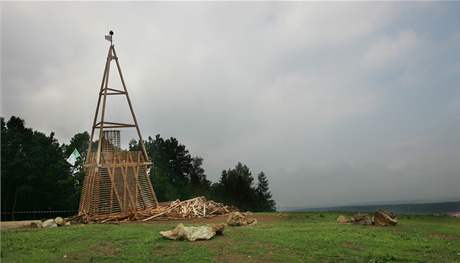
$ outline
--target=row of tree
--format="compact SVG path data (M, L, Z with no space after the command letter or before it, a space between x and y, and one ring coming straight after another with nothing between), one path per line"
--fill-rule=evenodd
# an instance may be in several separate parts
M59 144L53 133L49 135L25 127L24 120L13 116L6 122L1 117L1 201L2 219L21 218L15 211L42 211L67 210L71 213L78 209L79 199L84 178L83 163L89 144L89 136L87 132L78 133L72 137L69 144ZM174 138L164 139L158 134L154 139L149 137L145 144L148 153L154 164L150 174L158 200L163 201L179 199L183 200L197 196L203 195L211 199L233 205L243 210L260 211L275 211L275 204L270 193L268 179L263 172L257 174L257 184L249 168L239 162L234 168L222 171L219 182L213 183L208 180L203 167L203 157L192 157L187 148ZM81 155L73 167L65 161L66 159L76 148ZM139 150L139 142L132 140L129 145L129 150ZM22 216L22 218L33 217L30 213Z
M275 211L275 203L269 190L269 183L265 174L261 171L257 176L257 184L248 166L238 163L233 169L223 170L219 181L215 183L211 183L208 179L202 166L203 162L203 158L197 156L192 157L186 147L178 142L176 138L163 139L160 135L156 135L155 139L149 137L145 144L147 152L154 164L154 168L151 171L151 177L158 199L163 200L187 199L196 196L203 195L211 199L235 206L243 210L258 211ZM129 145L130 150L140 150L140 146L138 141L132 140Z
M25 127L22 119L12 116L6 124L1 118L1 201L2 219L14 218L14 212L19 211L73 210L78 207L79 193L75 190L77 187L76 181L71 172L69 165L66 161L64 147L54 138L54 134L46 135L40 132ZM22 214L22 218L26 218L34 215Z

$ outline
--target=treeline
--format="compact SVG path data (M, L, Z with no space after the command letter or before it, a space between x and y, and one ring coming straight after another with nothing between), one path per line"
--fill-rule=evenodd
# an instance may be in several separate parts
M18 211L42 211L69 210L70 215L75 212L78 208L82 182L84 178L83 163L88 147L89 136L87 132L78 133L73 136L68 144L59 144L53 133L48 135L25 127L24 120L13 116L7 122L1 117L1 200L2 220L47 217L43 213L31 214L17 214ZM153 185L159 201L181 200L203 195L210 199L236 206L242 210L259 211L275 211L275 205L270 192L267 178L262 171L254 178L249 168L239 162L234 168L222 171L219 182L213 183L208 180L203 166L203 158L197 156L192 157L186 147L178 142L175 138L164 139L158 134L154 139L149 137L145 144L148 153L154 164L150 174ZM81 155L73 167L66 160L66 159L76 148ZM134 140L129 143L129 150L139 150L139 143Z
M25 127L22 119L12 116L7 123L1 118L1 200L2 220L9 219L24 219L32 217L45 216L38 214L19 214L15 216L15 211L38 211L61 210L74 210L78 208L78 201L77 182L72 175L69 164L66 162L65 147L59 144L53 133L46 135L40 132Z
M155 191L159 200L172 200L179 199L183 200L196 196L203 195L210 199L235 206L242 210L259 211L275 211L275 203L269 190L269 183L267 178L262 171L257 176L256 182L249 168L241 163L239 163L233 168L222 171L219 181L215 183L211 183L207 178L205 171L202 167L203 162L203 158L197 156L192 157L186 147L178 142L176 138L163 139L160 135L156 135L154 139L150 137L145 141L145 145L147 152L154 164L154 168L150 172ZM132 140L129 145L130 150L141 150L138 141Z

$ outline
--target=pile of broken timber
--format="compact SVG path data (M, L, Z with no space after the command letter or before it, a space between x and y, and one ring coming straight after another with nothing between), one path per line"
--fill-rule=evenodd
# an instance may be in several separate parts
M119 214L121 213L106 215L95 215L97 216L81 215L73 219L76 220L80 220L87 224L91 222L98 223L115 222L136 221L165 220L201 218L208 218L220 215L224 215L239 210L234 207L229 206L207 199L202 196L183 201L177 200L170 202L159 203L159 206L153 209L146 210L128 214Z

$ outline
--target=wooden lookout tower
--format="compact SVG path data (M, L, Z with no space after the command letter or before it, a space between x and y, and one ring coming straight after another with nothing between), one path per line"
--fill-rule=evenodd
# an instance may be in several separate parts
M130 214L155 208L159 205L149 177L149 168L152 164L148 157L138 124L122 73L117 55L112 41L113 31L105 37L110 43L106 62L94 117L88 150L85 162L85 175L78 214L92 217L105 216L112 214ZM124 96L129 107L132 123L126 123L114 122L106 120L106 102L113 95ZM135 129L138 136L141 151L129 151L121 149L120 140L120 129ZM121 82L122 89L114 89L109 87L109 80L110 66L114 60ZM96 130L98 135L97 140L95 136Z

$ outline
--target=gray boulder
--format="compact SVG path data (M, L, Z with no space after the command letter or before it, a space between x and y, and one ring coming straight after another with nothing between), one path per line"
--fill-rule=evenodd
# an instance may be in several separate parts
M166 238L173 240L186 240L190 241L203 240L208 240L215 236L217 231L221 235L223 232L224 226L218 225L220 226L207 226L187 227L182 224L178 224L175 229L166 231L160 231L160 235Z
M234 212L230 214L229 215L227 219L227 224L231 226L242 226L253 225L257 224L257 219L251 217L246 215L239 212Z

